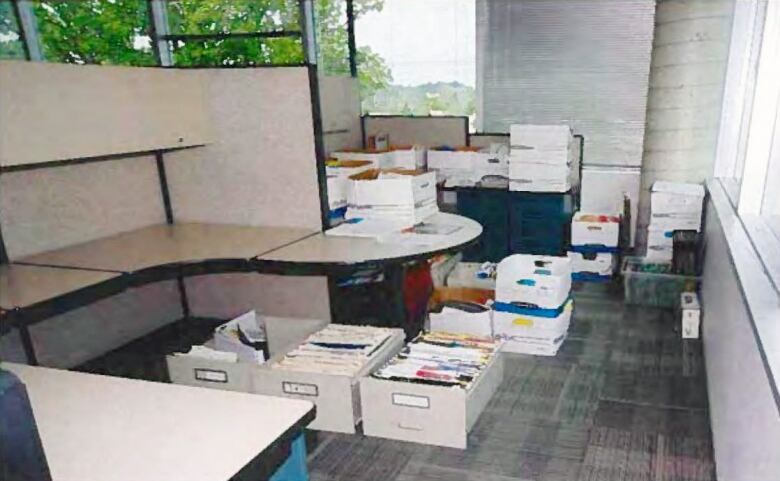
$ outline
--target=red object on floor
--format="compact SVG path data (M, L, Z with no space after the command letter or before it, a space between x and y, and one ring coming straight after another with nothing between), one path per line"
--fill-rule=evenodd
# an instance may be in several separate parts
M405 270L403 287L404 303L406 311L406 318L403 327L408 339L417 335L422 329L430 297L433 291L433 283L428 262L421 262L410 266L407 266Z

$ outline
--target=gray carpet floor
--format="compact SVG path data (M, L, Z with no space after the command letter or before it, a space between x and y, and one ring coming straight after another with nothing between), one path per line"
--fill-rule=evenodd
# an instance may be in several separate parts
M485 481L702 481L715 479L707 405L706 386L700 340L680 340L677 318L673 311L625 305L619 292L609 286L585 285L575 290L575 308L569 335L555 358L505 355L505 380L469 435L469 449L459 450L352 435L317 432L310 440L309 467L312 481L354 480Z

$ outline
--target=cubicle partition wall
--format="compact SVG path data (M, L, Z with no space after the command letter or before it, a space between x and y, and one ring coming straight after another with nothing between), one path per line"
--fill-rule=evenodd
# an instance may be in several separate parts
M468 145L469 137L469 118L464 116L412 116L390 115L366 115L362 117L364 146L369 137L379 134L388 134L391 145L420 145L428 147L433 147L445 145L455 147Z
M509 133L473 133L469 135L469 145L473 147L482 148L487 148L494 144L503 144L509 147L510 142Z
M356 149L362 147L361 112L358 78L343 76L327 76L319 75L320 106L322 119L322 132L325 154L328 155L332 152L349 149Z
M297 227L318 231L322 228L309 67L190 70L69 65L26 62L0 62L0 229L8 257L13 262L34 254L90 241L169 221ZM182 317L189 306L190 314L224 317L251 307L270 314L329 317L327 283L325 278L272 277L253 273L189 278L185 284L189 295L183 297L175 280L136 286L84 307L73 309L30 327L31 340L41 365L72 367L104 353ZM14 330L0 338L0 358L21 361L20 335ZM164 202L167 187L170 203Z
M165 159L175 222L227 223L254 226L302 227L317 231L321 229L320 205L308 68L304 67L250 69L205 69L190 72L201 77L207 89L207 110L212 120L216 141L204 147L167 153ZM228 317L252 308L271 315L330 318L327 281L324 277L273 276L252 273L208 275L188 278L186 283L191 312L195 316Z

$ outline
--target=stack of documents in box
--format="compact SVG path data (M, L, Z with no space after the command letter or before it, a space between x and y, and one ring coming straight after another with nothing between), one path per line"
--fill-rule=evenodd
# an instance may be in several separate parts
M409 343L395 358L372 375L376 378L425 384L452 386L468 388L497 352L499 345L490 338L469 336L443 332L430 332L419 336Z
M565 125L511 125L510 130L509 189L513 191L540 192L565 192L571 189L573 172L572 167L574 160L574 145L571 129Z
M372 162L364 160L331 160L326 163L327 193L329 209L335 216L342 217L346 208L347 204L349 176L372 169Z
M704 194L704 188L701 184L678 183L659 181L654 183L651 192L651 219L648 228L647 250L646 259L653 262L671 262L673 255L673 235L675 230L689 230L700 231Z
M186 353L174 353L174 356L190 356L199 358L230 362L242 362L260 364L265 362L264 348L266 342L264 326L257 317L256 312L252 310L217 327L214 331L213 340L205 345L194 346Z
M309 336L302 344L286 354L282 359L271 365L272 368L308 372L313 372L353 376L357 374L369 359L393 334L393 329L365 326L358 326L330 324L321 330Z
M594 214L578 212L573 216L571 231L571 250L568 254L571 264L573 280L588 281L607 281L611 278L616 266L620 225L620 218L614 215Z
M508 178L509 165L508 160L508 150L504 144L492 144L491 146L481 149L466 147L455 149L444 147L435 148L428 151L428 168L437 171L437 182L444 182L446 187L473 186L482 181L487 177Z
M498 265L496 283L496 301L493 305L493 330L496 337L505 341L501 350L518 353L542 355L555 355L566 336L573 307L573 301L570 296L571 282L571 266L568 258L560 257L516 254L503 259Z
M377 220L403 228L418 224L438 212L435 173L416 170L388 169L373 169L351 176L348 191L348 203L345 219Z

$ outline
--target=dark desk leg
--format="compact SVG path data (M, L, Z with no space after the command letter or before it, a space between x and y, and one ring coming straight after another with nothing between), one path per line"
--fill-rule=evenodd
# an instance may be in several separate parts
M383 267L384 278L382 281L351 286L339 286L337 278L329 276L329 285L331 304L332 322L342 324L365 324L383 327L390 327L403 328L408 338L415 336L421 326L420 319L412 319L408 317L404 296L404 284L406 271L404 265L394 264Z
M30 335L29 330L27 325L22 325L18 327L18 330L23 348L26 355L28 364L34 366L39 365L32 340Z
M394 264L385 268L384 297L386 304L380 308L386 309L389 322L388 327L402 327L407 333L407 337L409 337L408 327L411 320L407 318L407 314L404 299L404 286L405 270L403 265Z

